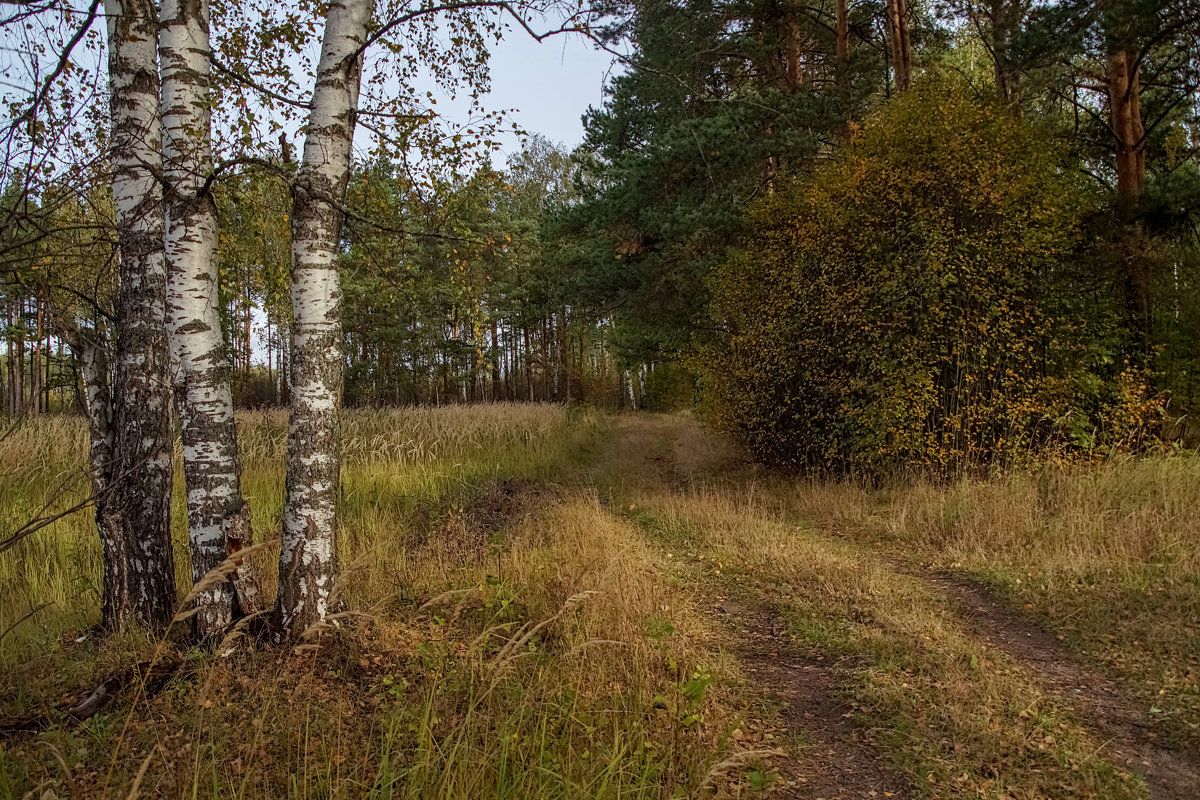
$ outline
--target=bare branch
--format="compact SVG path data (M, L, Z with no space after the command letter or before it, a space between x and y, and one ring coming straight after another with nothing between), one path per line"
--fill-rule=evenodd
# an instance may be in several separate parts
M37 110L44 101L54 83L70 63L72 53L74 49L90 29L98 15L100 0L92 0L83 22L68 41L54 68L44 81L33 97L30 107L20 115L14 119L10 126L10 130L22 122L32 122L36 115Z

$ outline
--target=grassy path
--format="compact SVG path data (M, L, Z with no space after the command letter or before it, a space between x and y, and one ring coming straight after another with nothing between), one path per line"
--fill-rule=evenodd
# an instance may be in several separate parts
M748 732L738 730L733 744L744 752L767 752L777 779L768 788L770 796L785 798L822 798L826 800L877 797L908 798L904 779L888 769L880 752L853 722L853 709L839 690L841 677L830 659L788 633L788 624L771 600L773 585L701 580L693 585L697 607L719 628L718 645L737 658L745 683L743 688L749 705ZM617 419L615 431L592 479L600 491L618 499L609 505L638 512L637 499L643 503L643 515L663 493L684 503L699 481L723 479L736 487L747 465L728 452L706 453L711 440L692 440L701 449L681 468L678 451L680 435L697 436L692 422L667 418L626 417ZM651 526L650 539L665 556L664 543ZM682 586L694 577L686 572L678 578Z
M852 724L853 710L839 690L840 675L826 657L793 642L782 619L771 608L746 606L743 599L718 597L714 608L730 633L725 646L738 657L749 684L751 696L773 708L775 718L798 748L778 752L773 762L781 777L774 795L784 798L824 798L829 799L877 797L908 797L904 779L886 768L880 751Z
M1166 746L1151 726L1144 705L1128 695L1117 682L1075 659L1056 638L1043 629L1009 612L983 586L954 574L936 573L925 577L930 584L955 600L961 613L977 637L992 646L1001 647L1079 714L1082 723L1095 737L1104 740L1103 753L1109 760L1143 776L1151 797L1157 800L1187 800L1200 796L1200 763L1195 754Z
M761 723L797 746L776 752L770 762L780 778L773 790L780 797L1148 797L1172 800L1200 797L1200 767L1194 754L1166 745L1146 723L1146 707L1110 679L1076 660L1055 637L1006 609L977 584L961 576L927 571L882 557L836 533L813 528L789 503L787 484L761 474L709 442L686 420L646 417L621 417L592 477L611 508L640 527L681 586L692 586L693 603L712 614L727 634L720 644L740 660L747 693L772 711Z

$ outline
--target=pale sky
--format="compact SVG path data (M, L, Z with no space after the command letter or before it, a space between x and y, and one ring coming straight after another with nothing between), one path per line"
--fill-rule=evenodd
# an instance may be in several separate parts
M552 140L572 147L581 141L583 132L580 117L590 105L600 106L603 85L610 70L619 71L612 55L595 49L591 42L577 35L557 35L539 43L521 31L515 30L493 49L491 62L492 90L484 104L489 108L517 108L513 120L527 131L540 133ZM504 154L518 150L518 145L513 137L505 137Z

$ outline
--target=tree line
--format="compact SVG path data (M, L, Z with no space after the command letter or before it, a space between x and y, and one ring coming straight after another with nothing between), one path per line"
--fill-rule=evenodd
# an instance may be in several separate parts
M322 8L99 1L84 9L51 2L16 13L3 24L29 85L8 95L1 229L8 320L4 408L14 416L77 404L89 421L95 515L105 551L102 619L106 629L135 619L159 628L171 622L175 600L168 507L178 418L201 639L267 610L279 637L297 636L336 613L338 417L343 405L577 400L621 407L668 408L700 402L764 461L845 472L915 467L936 472L1018 461L1023 453L1103 454L1160 436L1166 408L1186 412L1195 397L1197 8L1190 0L637 0L584 8L467 1L455 4L344 0ZM570 152L535 135L502 169L490 165L505 120L484 108L488 44L509 29L533 35L583 34L618 56L603 102L583 117L584 142ZM251 543L249 509L241 496L234 407L287 404L291 418L277 598L267 608L240 553ZM442 117L424 76L471 106L466 123ZM539 33L529 19L556 13L559 30Z

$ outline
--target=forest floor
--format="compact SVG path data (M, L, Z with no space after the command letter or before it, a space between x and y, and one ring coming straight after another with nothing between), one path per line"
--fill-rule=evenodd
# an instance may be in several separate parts
M1191 456L1133 461L939 486L919 484L883 488L803 481L766 473L687 416L567 414L558 408L507 406L349 417L343 497L344 597L358 616L333 633L289 649L262 643L216 650L131 635L100 641L83 632L95 598L66 575L95 568L84 522L27 545L20 568L0 560L0 798L99 797L550 797L996 798L1200 798L1200 464ZM277 523L283 418L243 419L248 494L261 532ZM135 684L102 713L80 724L62 711L108 675L151 657L179 664L163 685ZM13 519L39 499L28 477L3 487ZM32 712L45 718L37 730L2 729ZM57 613L21 619L37 600L56 603Z

